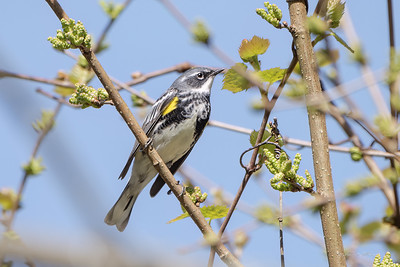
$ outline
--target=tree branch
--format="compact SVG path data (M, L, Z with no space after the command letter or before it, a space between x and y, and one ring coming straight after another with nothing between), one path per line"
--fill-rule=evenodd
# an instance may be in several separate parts
M308 108L308 112L311 138L312 142L312 150L317 191L317 193L323 197L334 199L323 205L320 212L328 259L330 266L346 266L346 261L339 224L334 191L329 154L327 131L326 127L325 114L314 108ZM305 24L307 16L306 7L303 1L299 0L288 1L291 24L293 31L292 33L303 79L307 87L307 98L311 98L322 93L318 72L318 70L309 32Z
M33 81L58 86L70 88L75 88L75 85L68 81L64 81L53 79L49 79L38 77L27 75L14 73L3 70L0 70L0 78L7 77Z
M125 121L132 132L135 136L140 145L145 146L148 140L148 138L132 114L130 110L119 94L115 87L96 57L92 50L85 47L80 47L79 49L107 91L116 108ZM173 176L155 149L150 145L145 151L152 163L154 167L158 172L185 209L198 227L204 236L211 237L216 236L212 229L203 216L198 208L197 208L186 194L181 194L182 189ZM241 264L226 248L223 244L219 243L213 246L220 257L228 266L241 266ZM56 0L46 0L46 1L60 19L68 17Z

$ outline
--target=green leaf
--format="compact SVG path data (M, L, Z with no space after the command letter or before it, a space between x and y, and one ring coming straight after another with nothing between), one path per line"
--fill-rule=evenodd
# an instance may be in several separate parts
M228 207L220 205L211 205L213 206L209 206L201 207L200 210L201 212L205 218L208 218L211 219L209 220L222 218L226 216L228 212ZM181 220L190 216L189 215L187 212L184 212L184 213L174 219L173 219L166 223L169 223L167 224Z
M400 124L393 117L385 115L379 115L375 117L374 122L375 125L378 126L379 130L384 136L389 137L393 137L397 135L400 131Z
M284 91L284 95L290 98L294 98L294 99L302 97L306 94L307 90L306 84L305 83L303 79L299 79L297 80L293 79L289 79L287 83L288 84L288 88Z
M32 123L32 127L38 132L42 132L44 130L48 127L49 127L49 131L54 125L54 112L52 111L42 110L41 113L41 119L36 121Z
M201 211L204 217L207 218L212 219L210 220L222 218L226 216L228 212L229 208L225 206L219 205L213 205L211 206L205 206L200 208Z
M319 35L320 34L324 34L329 28L326 22L327 21L325 21L319 17L313 16L309 17L307 17L307 25L310 32L311 33Z
M66 75L69 81L73 84L79 83L84 84L88 83L94 76L94 72L90 69L89 69L84 66L87 66L87 62L85 58L83 58L79 57L78 63L74 65L68 75ZM62 96L66 97L71 95L75 92L76 88L70 88L58 86L56 86L54 90L54 92L55 92Z
M177 217L167 222L167 224L169 224L183 219L189 217L189 214L186 212L184 212L184 213Z
M337 61L339 57L339 52L337 49L333 49L331 50L332 56L330 55L328 50L324 49L320 49L315 52L315 53L317 60L318 65L319 67L323 67L328 65Z
M331 29L330 34L331 35L341 44L346 48L352 53L354 53L354 50L339 36L334 32Z
M11 209L14 207L15 203L17 200L17 195L15 191L13 189L9 188L2 188L0 191L0 205L2 208L2 209L6 211Z
M101 0L99 3L105 13L112 19L114 19L118 17L118 16L124 8L124 5L122 4L117 4L112 1L107 2L103 0Z
M241 63L236 63L234 67L231 68L224 74L223 85L222 89L225 89L230 91L234 93L240 92L244 90L246 90L250 88L250 84L248 80L238 73L234 68L236 68L241 69L244 73L247 69L247 67L245 64Z
M340 23L340 19L341 19L344 13L345 3L342 3L341 0L330 0L329 2L328 0L327 13L327 18L330 23L330 27L333 28L334 28L338 27Z
M282 80L286 72L286 69L282 69L278 67L277 67L266 70L262 71L261 71L257 73L262 80L263 81L272 84L280 80Z
M381 228L382 224L382 223L378 221L375 221L368 223L363 226L359 229L359 234L358 239L361 243L369 241L373 238L376 232Z
M41 173L45 168L42 164L42 158L40 157L38 158L32 158L28 163L23 165L22 167L28 175L37 175Z
M271 144L265 144L260 147L258 152L261 154L263 154L263 150L266 149L270 151L272 153L274 153L275 146ZM251 134L250 135L250 143L254 148L258 134L258 131L253 130ZM263 134L263 136L261 142L265 141L270 135L270 132L267 130L265 130ZM278 144L281 146L283 146L283 142L282 140L278 140ZM271 137L270 142L275 142L275 139Z
M253 38L249 41L246 39L243 40L240 47L239 48L239 54L242 59L244 62L248 62L254 60L257 56L265 53L268 48L270 43L268 39L264 39L257 36L253 36Z

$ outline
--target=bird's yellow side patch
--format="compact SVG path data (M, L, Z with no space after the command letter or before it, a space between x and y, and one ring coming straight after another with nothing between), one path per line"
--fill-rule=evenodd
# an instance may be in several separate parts
M172 100L166 107L162 113L163 117L164 116L176 109L178 103L178 99L179 100L177 96L175 96Z

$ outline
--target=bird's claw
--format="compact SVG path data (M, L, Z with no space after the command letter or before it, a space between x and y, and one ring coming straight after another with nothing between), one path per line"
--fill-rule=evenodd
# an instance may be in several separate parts
M153 140L150 136L150 138L148 138L144 146L140 149L142 152L148 149L151 144L152 146Z
M178 196L178 197L182 197L186 191L186 189L184 185L179 182L181 181L177 181L177 185L180 185L182 187L182 191L181 192ZM167 193L169 196L172 192L172 191L171 188Z

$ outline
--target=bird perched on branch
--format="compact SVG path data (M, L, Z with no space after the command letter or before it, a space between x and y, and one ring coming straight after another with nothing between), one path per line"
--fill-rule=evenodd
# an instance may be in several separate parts
M170 87L154 104L151 110L145 119L142 128L151 141L153 146L157 151L172 173L176 172L188 156L197 141L201 135L209 119L211 109L210 100L210 92L215 76L223 71L223 69L214 69L203 67L198 67L188 70L176 79ZM127 226L133 206L139 194L150 181L157 175L157 171L146 154L140 147L137 140L124 168L121 173L119 178L123 179L126 175L133 160L133 165L131 177L128 183L117 201L107 214L104 221L110 225L116 225L117 229L122 232ZM165 183L159 174L150 190L151 197L153 197L158 193Z

